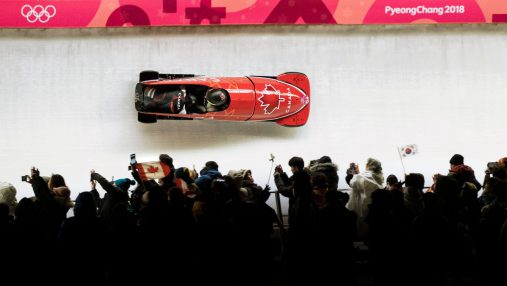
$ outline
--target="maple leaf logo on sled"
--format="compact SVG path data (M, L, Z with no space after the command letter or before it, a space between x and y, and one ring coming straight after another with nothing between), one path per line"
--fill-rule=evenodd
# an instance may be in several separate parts
M280 108L280 103L285 101L285 99L281 97L280 91L276 89L270 84L266 84L264 90L261 91L262 95L258 99L261 103L261 107L264 107L265 114L269 114L273 113L273 111Z

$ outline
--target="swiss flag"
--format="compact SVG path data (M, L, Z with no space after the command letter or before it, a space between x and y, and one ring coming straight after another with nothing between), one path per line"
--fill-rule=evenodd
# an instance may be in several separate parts
M155 161L153 162L137 163L137 167L141 180L145 181L153 179L158 179L162 178L166 176L170 173L171 169L168 165L159 161Z

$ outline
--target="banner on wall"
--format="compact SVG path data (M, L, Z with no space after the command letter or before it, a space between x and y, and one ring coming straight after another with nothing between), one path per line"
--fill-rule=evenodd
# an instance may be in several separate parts
M196 25L251 25L276 24L370 24L489 23L507 22L507 0L332 0L149 0L0 0L3 14L0 18L0 28L69 28L102 27L161 26Z

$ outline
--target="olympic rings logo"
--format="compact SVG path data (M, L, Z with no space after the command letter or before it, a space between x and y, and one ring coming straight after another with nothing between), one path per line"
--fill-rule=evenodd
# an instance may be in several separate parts
M44 7L41 5L37 5L33 7L27 4L21 8L21 15L26 18L29 23L34 23L38 21L42 23L45 23L49 21L56 13L56 8L52 5L46 5L48 6Z

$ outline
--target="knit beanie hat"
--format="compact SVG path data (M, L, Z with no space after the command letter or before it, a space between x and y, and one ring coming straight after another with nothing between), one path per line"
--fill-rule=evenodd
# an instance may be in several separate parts
M114 184L121 189L125 191L128 191L130 187L130 185L135 185L135 181L127 178L122 178L114 181Z

